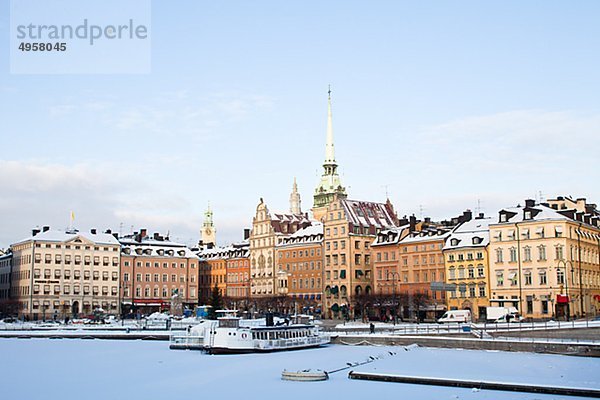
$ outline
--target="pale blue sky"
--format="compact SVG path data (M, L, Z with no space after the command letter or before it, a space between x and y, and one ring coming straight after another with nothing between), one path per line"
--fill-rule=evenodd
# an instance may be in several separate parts
M600 147L600 2L592 1L403 2L397 1L152 1L152 74L143 75L10 75L8 55L9 0L0 0L0 97L1 140L0 177L3 187L0 199L0 248L25 236L35 225L67 226L71 209L76 212L76 226L130 230L131 226L166 232L184 242L196 242L207 201L213 205L219 243L240 239L242 229L250 224L258 199L263 196L272 210L286 210L293 177L297 177L305 210L310 207L324 155L327 85L331 82L337 160L351 199L385 201L385 184L400 215L422 212L435 218L447 218L480 204L488 214L542 192L545 197L567 194L600 202L598 151Z

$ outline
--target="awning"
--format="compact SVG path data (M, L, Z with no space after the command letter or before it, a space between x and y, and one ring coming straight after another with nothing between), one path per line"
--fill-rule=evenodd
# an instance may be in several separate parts
M544 233L544 228L542 227L540 227L536 229L536 234L540 234L540 235Z
M509 273L508 278L510 280L515 279L516 275L516 273L512 272L513 273Z
M527 236L529 233L529 229L527 228L521 230L521 235L523 236Z
M555 232L558 233L563 233L563 229L562 226L555 226Z
M569 298L567 295L557 294L557 303L560 304L564 304L569 303Z

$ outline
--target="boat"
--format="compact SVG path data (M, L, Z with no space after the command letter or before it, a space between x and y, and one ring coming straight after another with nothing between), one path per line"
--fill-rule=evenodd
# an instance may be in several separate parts
M272 317L267 316L265 325L258 325L252 320L243 320L238 317L227 316L219 318L215 321L206 321L192 328L184 334L172 334L170 342L170 349L179 349L202 350L212 354L264 352L271 352L320 347L330 343L329 335L322 333L318 327L309 323L308 319L299 318L294 321L283 323L274 324Z

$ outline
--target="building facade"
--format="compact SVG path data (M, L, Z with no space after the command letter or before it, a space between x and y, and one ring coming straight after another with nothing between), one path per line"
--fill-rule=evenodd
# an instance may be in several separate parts
M307 214L298 214L270 212L262 198L257 206L250 236L250 275L251 297L270 297L285 294L278 290L279 282L287 276L277 269L276 258L276 246L283 243L284 239L299 230L311 225Z
M248 299L250 296L250 269L249 246L249 242L246 240L240 243L235 243L230 246L229 256L227 260L226 269L226 291L227 297L237 299Z
M11 279L12 267L12 253L8 252L6 253L0 252L0 316L17 314L18 309L11 303L10 294Z
M490 225L490 243L489 247L491 282L491 305L515 306L523 316L531 318L569 318L573 316L597 315L600 295L600 228L599 215L595 205L587 204L584 199L573 200L561 197L539 205L532 200L526 200L525 205L504 209L499 212L497 221Z
M298 303L303 308L307 308L306 312L315 312L321 308L322 285L323 279L323 255L322 251L323 237L323 226L320 222L299 230L283 240L282 244L278 245L276 252L277 256L278 270L283 272L287 276L279 282L280 289L285 288L285 293Z
M378 203L349 200L345 198L335 198L327 207L327 211L323 214L324 238L324 277L323 281L324 291L323 315L328 318L351 317L357 317L362 314L364 310L354 308L354 297L358 297L364 294L370 294L373 289L373 283L371 253L371 244L379 231L395 227L398 222L391 203Z
M42 231L34 229L31 237L11 245L13 256L13 267L10 297L18 304L18 315L32 320L55 318L64 318L68 316L90 315L95 310L102 309L107 313L117 315L119 311L119 283L120 245L118 241L110 232L100 233L93 229L89 232L80 232L74 229L65 231L52 230L45 226Z
M476 218L460 225L454 229L448 238L443 249L445 264L446 283L456 289L447 291L447 305L449 310L466 309L471 311L473 320L486 320L486 309L489 305L490 282L488 249L489 241L489 225L492 220L481 215Z
M121 247L120 294L123 315L140 313L147 314L171 310L173 296L177 295L183 307L193 310L198 301L198 282L199 260L197 256L183 244L177 243L156 233L152 237L147 236L145 228L138 233L120 239Z

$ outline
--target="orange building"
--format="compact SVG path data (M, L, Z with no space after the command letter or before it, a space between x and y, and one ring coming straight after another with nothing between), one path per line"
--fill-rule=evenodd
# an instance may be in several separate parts
M250 272L249 249L249 243L247 240L241 243L231 244L228 256L226 260L226 292L228 297L241 299L250 297Z
M119 239L121 243L120 295L123 314L140 313L145 314L170 309L172 296L176 293L182 298L183 306L192 309L198 303L198 272L199 258L184 245L170 241L168 237L163 237L155 233L153 237L146 236L146 230L142 229L140 233Z
M301 229L285 239L276 249L278 269L281 275L285 275L285 279L281 279L286 288L287 295L296 300L304 307L313 307L313 310L308 309L304 311L314 311L320 307L322 290L323 274L322 261L323 225L319 222L314 225Z
M217 286L222 296L227 296L227 264L229 257L229 248L219 247L214 247L212 248L204 249L198 254L201 261L201 289L200 302L205 304L209 301L213 288Z

